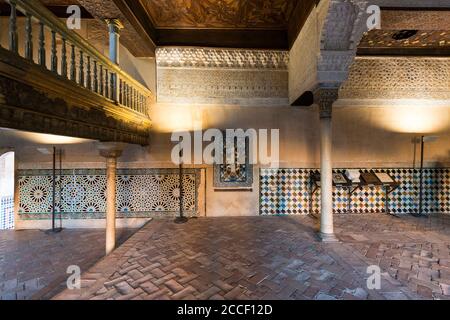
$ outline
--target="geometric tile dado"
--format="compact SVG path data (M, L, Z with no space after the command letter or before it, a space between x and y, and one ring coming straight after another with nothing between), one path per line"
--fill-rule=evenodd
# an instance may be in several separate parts
M13 196L8 196L6 197L0 197L0 230L5 230L14 229L14 200Z
M117 210L119 218L159 216L157 215L169 216L178 214L180 204L180 189L178 169L118 169L117 174ZM56 211L62 218L79 219L101 219L105 217L106 207L106 179L105 170L99 169L77 169L73 170L64 170L60 179L57 171L56 186ZM52 192L53 179L51 170L19 170L19 191L20 201L19 214L22 219L47 219L51 217L53 197ZM186 216L195 216L198 212L198 204L199 170L185 169L183 179L183 205Z
M317 169L261 169L260 176L260 215L289 215L320 214L320 188L311 196L310 174ZM400 214L417 213L419 200L419 170L408 168L398 168L394 169L372 169L376 172L379 171L388 172L401 186L389 195L389 211L394 214ZM357 190L352 194L350 208L348 204L348 188L335 187L333 191L333 204L334 212L338 214L349 213L378 213L385 212L385 190L381 187L364 187ZM450 168L433 168L423 170L423 214L438 213L450 213ZM346 169L339 169L334 172L342 172Z
M260 176L260 209L261 215L304 215L310 213L310 194L309 179L311 170L307 169L261 169Z

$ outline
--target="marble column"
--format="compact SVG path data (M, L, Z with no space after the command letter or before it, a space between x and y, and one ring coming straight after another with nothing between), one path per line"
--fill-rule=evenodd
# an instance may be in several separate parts
M119 19L105 19L108 26L109 32L109 56L111 61L119 66L120 58L120 30L123 29L123 26ZM119 95L119 83L117 74L111 74L112 80L111 80L113 88L112 93L112 98L114 101L118 101Z
M315 93L315 102L319 105L320 123L320 159L321 181L321 206L320 229L320 237L323 242L335 242L337 239L334 234L333 207L333 178L332 155L332 106L338 97L338 91L334 88L320 88Z
M102 143L98 146L100 153L100 155L106 158L107 191L106 211L106 255L110 254L115 249L116 243L116 181L117 159L122 154L123 146L117 143Z

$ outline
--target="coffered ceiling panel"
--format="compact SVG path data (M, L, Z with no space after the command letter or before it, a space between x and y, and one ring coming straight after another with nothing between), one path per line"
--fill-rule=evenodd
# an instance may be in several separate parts
M140 0L142 5L150 16L156 28L169 28L173 29L182 28L205 28L230 29L234 28L245 29L286 29L290 18L299 0L163 0Z

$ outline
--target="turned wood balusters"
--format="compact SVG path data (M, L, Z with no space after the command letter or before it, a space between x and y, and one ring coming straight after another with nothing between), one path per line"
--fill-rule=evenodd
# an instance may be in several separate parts
M18 41L17 20L17 9L16 4L13 0L11 3L11 12L9 24L9 50L16 53L18 52Z
M31 60L33 60L33 47L32 24L32 16L29 14L27 14L26 17L26 36L25 51L25 55L26 59Z
M103 55L73 30L69 30L65 24L56 17L38 1L14 0L5 0L11 5L11 14L9 18L9 28L8 32L9 44L8 50L15 53L65 79L72 81L93 92L113 101L122 106L146 115L152 94L149 90L123 71L118 65ZM19 44L20 39L18 31L18 10L25 15L25 23L24 48L22 53ZM34 26L38 28L37 49L37 61L35 61L33 31ZM47 36L51 40L47 49Z

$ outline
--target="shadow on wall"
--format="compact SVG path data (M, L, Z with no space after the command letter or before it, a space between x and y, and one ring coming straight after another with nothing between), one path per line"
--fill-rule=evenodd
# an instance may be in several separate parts
M151 90L156 95L156 60L153 58L137 58L132 55L124 46L120 46L120 67L124 70L129 74L136 80Z

